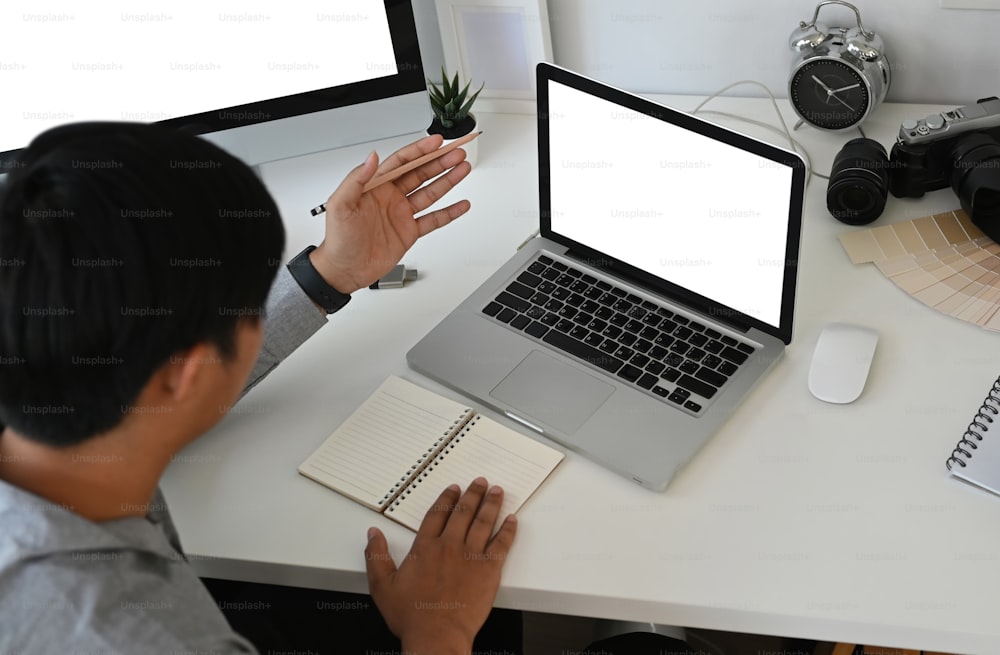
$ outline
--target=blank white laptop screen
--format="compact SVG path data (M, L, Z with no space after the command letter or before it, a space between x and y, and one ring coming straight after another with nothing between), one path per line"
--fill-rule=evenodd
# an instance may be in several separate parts
M773 326L779 327L785 265L792 168L550 80L549 90L551 230L672 283Z
M11 3L0 9L3 97L18 101L0 103L0 152L21 148L44 129L70 121L95 120L157 121L393 75L398 72L383 0L315 0L290 2L175 0L171 2L140 3L124 0L81 3L76 0L39 0L29 3Z

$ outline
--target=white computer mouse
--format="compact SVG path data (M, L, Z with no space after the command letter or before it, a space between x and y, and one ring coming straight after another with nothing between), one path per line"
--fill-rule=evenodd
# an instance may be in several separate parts
M809 391L819 399L831 403L844 404L852 402L859 397L864 389L878 340L878 334L872 328L844 323L830 323L823 328L816 344L808 376Z

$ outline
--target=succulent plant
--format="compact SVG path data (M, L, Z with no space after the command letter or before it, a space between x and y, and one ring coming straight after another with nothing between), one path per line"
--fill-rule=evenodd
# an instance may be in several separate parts
M485 83L469 98L468 93L471 82L467 82L465 86L460 89L457 71L450 83L444 67L441 68L442 77L440 87L428 79L430 100L435 118L439 121L442 127L448 129L453 127L467 117L473 104L484 87Z

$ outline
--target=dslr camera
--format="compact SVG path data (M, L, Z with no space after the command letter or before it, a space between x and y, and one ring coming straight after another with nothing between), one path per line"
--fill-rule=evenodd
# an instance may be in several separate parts
M963 209L984 233L1000 243L1000 98L990 97L969 105L916 120L904 120L888 158L881 145L870 139L850 140L835 157L827 195L828 209L840 221L855 225L869 223L881 214L889 191L896 197L921 197L926 192L951 186L959 198Z

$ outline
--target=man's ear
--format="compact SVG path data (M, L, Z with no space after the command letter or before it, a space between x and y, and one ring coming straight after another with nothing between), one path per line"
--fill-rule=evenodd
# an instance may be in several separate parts
M161 380L161 392L170 396L172 400L183 401L191 394L196 387L200 376L204 375L207 367L219 361L220 357L216 349L206 343L200 343L185 351L180 351L172 355L160 369L155 376Z

